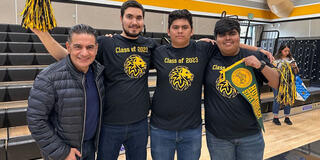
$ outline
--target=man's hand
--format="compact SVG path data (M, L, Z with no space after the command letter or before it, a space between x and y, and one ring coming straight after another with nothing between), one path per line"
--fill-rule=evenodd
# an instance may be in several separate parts
M270 61L271 64L275 59L272 55L272 53L263 49L261 49L260 52L261 52L267 56Z
M210 43L212 43L213 46L216 42L217 41L207 38L202 38L197 41L202 41Z
M81 157L81 153L75 148L71 148L69 154L65 159L66 160L77 160L77 157Z
M297 67L295 62L291 62L291 64L290 62L291 67L295 68L293 67Z
M250 66L256 69L260 68L261 64L261 62L254 56L249 56L245 58L244 57L244 61L246 66Z
M49 34L47 31L45 32L39 30L35 28L30 28L30 30L38 36L42 34Z
M110 38L114 36L111 34L105 34L106 37L110 37Z

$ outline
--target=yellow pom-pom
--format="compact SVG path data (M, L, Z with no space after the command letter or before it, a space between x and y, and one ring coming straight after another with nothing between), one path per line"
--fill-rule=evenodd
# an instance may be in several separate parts
M284 61L281 65L281 67L278 71L280 72L280 82L278 92L276 99L282 106L287 106L287 105L291 106L294 104L296 96L295 77L293 72L289 63L285 62Z
M35 28L42 31L46 31L51 30L55 27L57 26L50 0L26 0L26 4L24 9L22 13L21 14L23 17L21 24L23 28Z

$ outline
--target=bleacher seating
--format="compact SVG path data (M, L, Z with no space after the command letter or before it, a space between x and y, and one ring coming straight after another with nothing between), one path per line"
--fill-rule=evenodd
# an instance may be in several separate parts
M6 74L7 76L6 69L6 68L0 68L0 82L4 81Z
M0 128L0 159L2 160L6 160L6 150L5 146L7 145L5 145L7 138L7 133L5 128ZM1 121L1 116L0 117L0 127L2 122L3 124L3 121ZM2 116L1 112L0 110L0 116L1 114Z
M35 54L35 58L38 65L43 65L50 64L56 62L56 60L51 56L47 53L37 53L39 54Z
M30 32L30 30L28 29L23 28L19 25L12 24L8 24L8 32L12 32L25 33Z
M51 32L51 34L67 34L69 29L70 28L64 27L58 27L54 28Z
M0 32L0 42L5 41L7 37L7 32Z
M4 54L0 53L0 66L5 64L5 63L7 59L7 54Z
M8 24L0 24L0 32L7 32Z
M0 42L0 53L2 53L6 51L7 47L7 42Z
M30 34L28 33L20 33L12 32L8 32L7 37L8 37L8 41L13 42L28 42L30 37Z
M32 48L32 43L30 42L7 42L7 49L5 49L9 52L18 53L27 53L31 52Z
M5 99L6 91L6 87L1 87L0 85L0 102L3 102Z
M35 54L33 53L7 53L7 64L10 65L32 65L34 60Z

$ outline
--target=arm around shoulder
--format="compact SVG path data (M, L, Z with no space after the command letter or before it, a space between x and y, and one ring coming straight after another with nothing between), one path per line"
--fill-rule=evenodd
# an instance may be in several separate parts
M258 51L260 54L260 52L267 56L270 61L271 62L275 60L273 56L272 57L272 53L258 47L252 46L245 44L240 43L240 47L246 49L253 51Z

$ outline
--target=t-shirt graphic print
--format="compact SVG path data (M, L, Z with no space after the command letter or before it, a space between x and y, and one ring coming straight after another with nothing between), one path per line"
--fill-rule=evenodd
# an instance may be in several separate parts
M169 82L171 85L175 90L182 91L186 90L190 87L192 82L194 78L194 74L192 73L191 72L188 67L184 66L178 66L174 68L173 68L169 74Z

